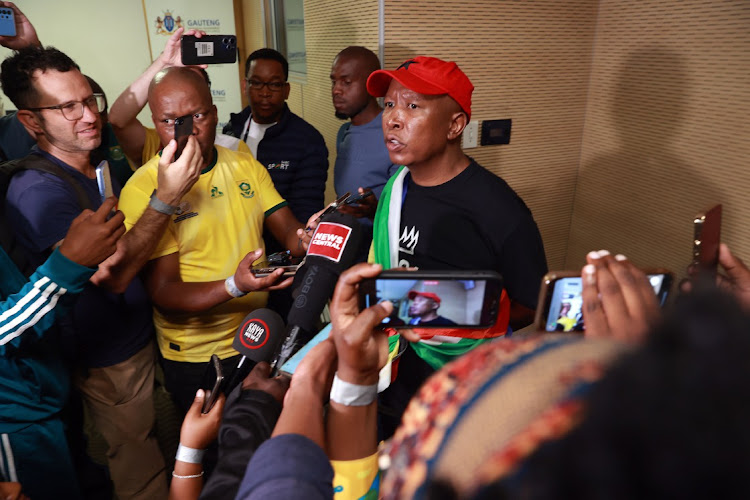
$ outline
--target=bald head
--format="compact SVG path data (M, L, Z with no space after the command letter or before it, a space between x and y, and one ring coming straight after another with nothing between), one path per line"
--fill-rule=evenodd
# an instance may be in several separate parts
M158 72L151 82L149 88L148 96L150 102L153 92L160 91L170 92L174 86L189 86L199 93L207 96L210 101L212 101L209 82L205 76L195 69L186 67L168 67Z
M380 69L380 63L376 55L370 50L364 47L356 46L350 46L340 52L334 59L330 76L332 84L332 97L336 116L341 119L351 119L353 125L361 125L369 122L379 114L380 110L376 100L367 93L366 85L367 79L372 72Z
M183 67L169 67L159 72L152 81L149 88L149 106L152 112L152 118L162 145L165 146L174 136L174 124L176 119L192 115L193 123L193 134L198 141L204 158L204 163L208 164L212 161L215 136L218 122L218 117L216 108L213 104L209 85L205 77L199 72L194 69Z
M333 63L336 64L336 60L349 60L356 61L358 69L366 74L367 76L374 71L380 69L380 62L376 54L367 48L359 46L350 46L338 53Z

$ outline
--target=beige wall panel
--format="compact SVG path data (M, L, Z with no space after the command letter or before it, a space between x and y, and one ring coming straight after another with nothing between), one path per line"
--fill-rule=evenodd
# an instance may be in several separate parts
M292 108L321 132L325 139L329 152L329 170L326 200L331 202L335 196L333 188L333 166L335 162L335 142L337 131L343 122L335 117L330 92L330 70L333 59L338 52L350 45L362 45L378 53L378 0L346 0L342 1L322 0L305 0L305 34L308 72L305 84L301 86L301 108Z
M265 47L264 30L264 23L262 7L262 0L235 0L235 12L240 11L242 17L241 21L237 21L238 28L237 32L240 33L240 27L242 28L243 38L237 42L243 43L243 47L240 51L240 79L244 79L245 71L245 61L252 52L258 49ZM243 107L248 105L248 101L246 96L243 92L242 99ZM239 2L239 8L236 6Z
M750 127L750 1L700 1L656 0L640 2L604 1L600 3L589 99L567 261L568 268L579 266L587 250L605 248L626 254L641 266L666 266L681 275L691 256L693 215L717 201L724 203L723 238L746 259L750 257L750 197Z
M417 55L428 55L456 61L475 84L472 120L513 118L511 144L467 149L466 153L503 178L517 191L531 209L542 233L550 268L561 268L564 263L580 153L586 97L594 35L597 2L593 0L540 1L530 2L485 0L472 2L436 1L409 2L385 0L385 50L386 66L392 69L409 57Z
M246 57L255 50L265 47L264 30L264 24L262 6L262 0L240 0L243 17L243 27Z

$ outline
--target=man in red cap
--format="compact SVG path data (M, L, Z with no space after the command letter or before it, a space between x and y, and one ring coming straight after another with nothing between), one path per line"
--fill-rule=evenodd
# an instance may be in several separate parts
M408 297L412 302L408 310L408 314L412 319L408 322L411 325L448 326L456 326L455 322L438 314L437 312L441 303L441 299L437 294L430 292L421 292L413 290L408 293Z
M473 85L455 63L420 55L405 62L395 70L379 70L372 73L367 82L368 93L376 97L384 97L383 128L385 141L392 163L403 166L388 182L380 198L374 224L373 259L386 268L406 266L427 270L496 270L503 276L505 289L502 295L498 323L488 332L462 332L454 337L441 333L441 341L411 343L401 358L396 381L382 399L398 415L408 399L431 372L494 336L504 335L509 326L515 329L531 324L541 280L547 269L544 250L539 232L531 213L519 196L500 178L483 168L463 152L460 145L462 132L470 120Z

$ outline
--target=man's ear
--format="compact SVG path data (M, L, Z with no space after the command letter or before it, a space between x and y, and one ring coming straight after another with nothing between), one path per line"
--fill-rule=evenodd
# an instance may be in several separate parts
M18 119L27 131L31 135L36 138L38 134L43 133L43 129L41 125L41 118L35 113L29 110L19 110L16 115Z
M284 100L287 100L289 96L290 92L290 84L287 82L285 82L285 85L283 90L283 94Z
M458 111L460 112L453 113L451 117L451 122L449 128L447 137L449 141L453 140L459 137L465 128L468 124L468 117L464 111Z

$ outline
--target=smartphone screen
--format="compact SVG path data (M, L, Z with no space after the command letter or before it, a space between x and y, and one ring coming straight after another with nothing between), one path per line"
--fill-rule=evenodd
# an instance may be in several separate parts
M193 132L193 115L191 114L175 119L174 126L174 138L177 143L177 149L174 158L175 162L179 158L187 143L189 137Z
M434 273L423 271L386 271L376 278L365 280L360 284L360 307L364 309L384 300L392 301L394 308L392 314L383 320L380 326L398 328L487 328L495 323L499 308L499 302L502 291L502 280L499 274L493 272L473 271L438 272Z
M208 413L214 405L221 392L222 384L224 378L219 357L213 353L209 362L205 372L200 386L205 392L205 397L202 409L202 413Z
M537 322L542 329L551 332L555 331L564 332L583 332L585 327L582 311L582 280L580 276L567 276L569 277L549 278L545 277L545 284L543 284L545 299L539 303L543 313ZM663 306L671 286L672 274L666 273L648 273L648 278L659 300L661 306Z

